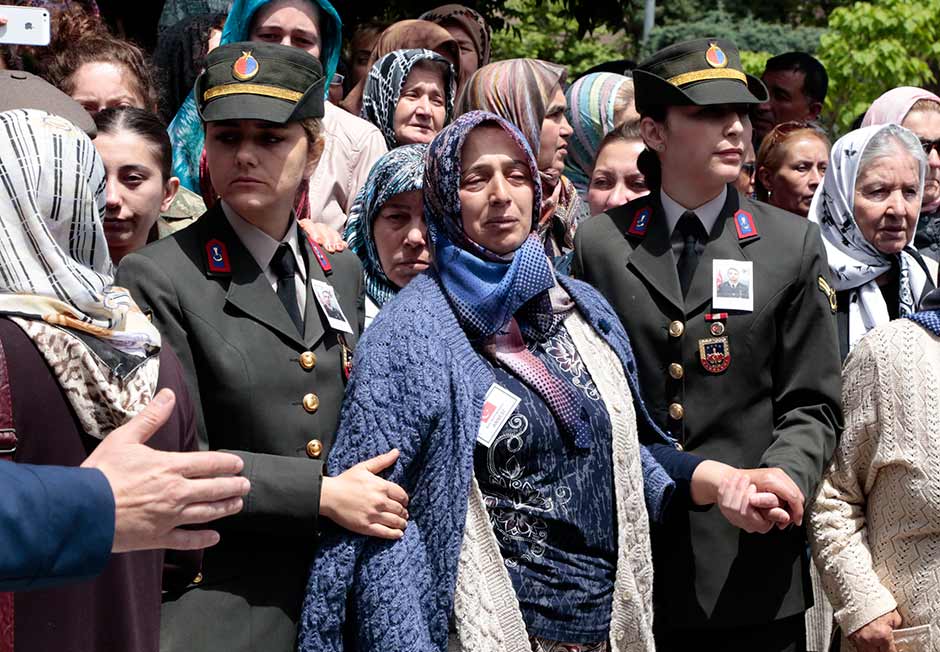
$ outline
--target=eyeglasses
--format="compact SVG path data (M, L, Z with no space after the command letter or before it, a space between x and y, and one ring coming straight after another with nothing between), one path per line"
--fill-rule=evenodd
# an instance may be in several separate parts
M330 86L342 86L345 78L344 75L338 73L334 73L333 77L330 83Z
M769 142L769 147L773 147L782 142L789 136L794 133L801 130L810 130L816 133L824 136L825 132L820 127L814 123L806 121L788 121L776 125L765 137L763 142Z
M930 140L922 138L919 138L920 142L925 154L929 157L931 151L936 150L940 156L940 138L934 140Z
M753 177L755 172L756 167L756 163L752 162L742 164L741 169L742 172L747 174L749 177Z

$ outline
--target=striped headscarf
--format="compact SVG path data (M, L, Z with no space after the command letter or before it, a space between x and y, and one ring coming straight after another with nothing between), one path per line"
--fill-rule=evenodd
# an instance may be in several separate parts
M537 157L540 150L542 125L556 90L564 85L566 70L558 65L534 59L511 59L492 63L479 69L471 76L458 99L457 115L471 111L487 111L503 117L518 128ZM542 203L538 232L548 255L557 256L572 251L574 233L578 223L589 215L587 205L581 199L572 183L554 169L539 170L542 194Z
M453 67L445 58L430 50L424 49L404 49L394 51L384 56L373 65L368 74L363 95L362 117L377 127L382 133L390 150L398 146L394 129L394 116L404 86L413 68L421 61L430 61L437 65L444 73L445 116L444 125L448 124L453 116L454 102L456 91L456 77Z
M590 177L601 142L604 136L615 129L615 106L618 94L625 85L632 87L632 79L615 73L600 72L587 75L574 82L565 93L568 105L566 115L573 131L569 145L564 174L571 181L584 199L590 182Z
M424 177L424 157L428 146L424 144L412 144L396 148L381 157L373 166L350 211L344 237L352 251L358 255L362 263L367 294L379 308L398 293L400 288L390 281L383 269L374 238L373 228L375 220L385 203L398 194L422 189Z
M113 271L102 222L105 204L105 174L103 165L88 135L63 118L36 110L17 110L0 113L0 314L9 316L25 331L52 369L87 434L100 438L141 410L155 392L159 366L160 335L124 289L113 286ZM101 355L101 348L118 350L121 354Z

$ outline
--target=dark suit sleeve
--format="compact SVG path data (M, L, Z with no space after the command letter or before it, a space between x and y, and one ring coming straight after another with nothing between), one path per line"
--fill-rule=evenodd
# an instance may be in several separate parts
M791 295L777 333L777 351L773 371L774 427L773 442L761 458L761 467L780 467L797 483L807 502L812 499L826 465L833 454L842 426L841 395L841 368L835 321L827 297L819 288L818 278L829 278L829 269L818 228L815 224L810 224L804 239L799 277L790 288Z
M226 450L244 459L243 475L251 481L251 491L245 500L242 512L219 522L218 527L286 534L297 533L299 528L305 534L313 533L317 525L323 469L323 461L235 450ZM131 254L122 259L114 284L128 289L143 311L151 311L153 322L176 354L183 368L195 413L199 447L204 450L210 449L206 430L193 354L187 334L186 321L173 281L154 260L139 254Z
M110 557L115 528L115 503L109 483L100 471L92 469L38 466L0 461L0 582L0 590L8 591L40 588L71 581L87 580L101 572Z

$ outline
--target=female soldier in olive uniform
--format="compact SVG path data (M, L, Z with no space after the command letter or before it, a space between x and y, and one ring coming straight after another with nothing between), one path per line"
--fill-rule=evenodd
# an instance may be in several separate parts
M261 43L237 43L214 49L195 87L200 114L206 124L207 164L221 201L189 228L123 259L117 282L129 289L182 360L197 411L197 428L203 448L230 450L243 458L252 489L242 513L219 524L222 542L205 553L203 571L181 595L169 596L164 606L161 649L286 652L294 649L297 620L321 514L359 533L398 538L405 524L407 498L400 488L373 475L395 461L395 451L366 462L336 478L323 478L323 465L334 436L361 319L357 307L361 284L358 260L350 253L328 255L301 235L291 210L298 185L314 171L322 144L317 133L323 112L324 80L319 61L300 49Z
M841 427L839 357L826 259L817 227L803 219L741 196L731 184L737 177L750 133L747 106L766 100L764 84L743 72L735 45L715 38L677 44L653 55L633 72L645 144L643 171L655 186L651 194L588 220L578 228L573 273L597 287L619 313L635 349L643 391L655 419L691 452L749 470L756 489L774 492L789 505L792 522L801 524L804 501L812 499ZM751 534L735 529L716 511L674 512L669 523L653 532L657 650L804 650L803 612L811 603L804 528L800 527ZM729 267L748 272L748 296L724 297L718 290Z

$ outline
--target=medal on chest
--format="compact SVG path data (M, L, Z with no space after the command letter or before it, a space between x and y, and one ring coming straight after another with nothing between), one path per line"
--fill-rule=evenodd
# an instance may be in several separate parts
M729 339L726 335L721 337L703 338L698 341L700 361L704 369L711 374L719 374L727 370L730 365L731 357Z

